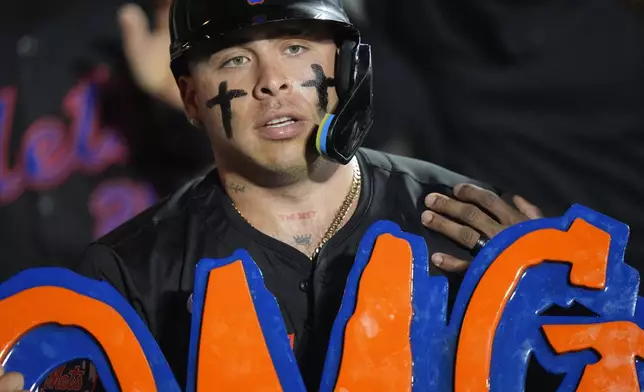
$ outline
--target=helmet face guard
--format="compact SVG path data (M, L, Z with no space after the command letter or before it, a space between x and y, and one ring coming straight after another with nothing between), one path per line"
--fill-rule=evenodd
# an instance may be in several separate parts
M206 47L211 53L230 45L238 32L254 26L287 22L326 23L334 29L340 43L340 49L336 61L335 78L339 102L333 113L327 114L319 127L316 137L316 146L319 153L327 159L342 164L348 163L362 143L372 123L372 75L370 46L361 43L359 31L352 25L340 4L340 0L174 0L171 9L170 21L171 47L171 68L176 78L188 72L188 55Z

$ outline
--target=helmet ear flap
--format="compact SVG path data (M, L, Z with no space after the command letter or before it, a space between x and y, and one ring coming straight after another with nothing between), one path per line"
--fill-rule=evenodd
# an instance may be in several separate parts
M316 135L316 148L321 155L332 161L342 164L348 164L362 143L373 123L372 97L373 91L371 57L371 47L367 44L353 43L351 51L343 45L345 52L339 54L336 66L336 83L339 99L338 105L334 113L328 113L321 122ZM343 71L341 67L347 67Z
M340 102L344 102L348 97L351 90L355 83L356 77L355 73L356 69L357 52L356 50L358 43L351 40L345 40L340 45L339 52L336 60L335 71L335 82L337 94Z

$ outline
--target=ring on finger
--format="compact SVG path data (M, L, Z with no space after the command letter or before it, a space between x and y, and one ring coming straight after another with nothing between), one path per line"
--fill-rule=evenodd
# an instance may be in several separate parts
M471 250L470 253L474 256L478 255L478 254L485 245L489 242L490 238L484 235L485 234L480 234L480 235L476 242L474 246Z

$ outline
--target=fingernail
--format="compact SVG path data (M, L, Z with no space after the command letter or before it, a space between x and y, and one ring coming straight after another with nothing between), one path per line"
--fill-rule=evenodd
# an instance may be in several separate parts
M426 199L426 204L428 207L434 205L434 204L436 200L436 195L430 194Z
M453 189L454 195L458 195L459 194L461 189L462 189L463 184L457 184Z
M433 254L435 255L432 255L431 259L434 265L439 266L444 262L442 261L444 261L442 256L437 254Z
M428 224L432 221L434 217L432 213L425 211L421 216L422 221L424 224Z

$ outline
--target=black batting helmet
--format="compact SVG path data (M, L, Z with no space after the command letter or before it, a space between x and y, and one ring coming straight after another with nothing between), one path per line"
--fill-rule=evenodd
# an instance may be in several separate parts
M301 22L324 23L333 28L340 48L336 61L335 84L340 103L333 113L327 114L318 129L316 147L322 155L336 162L344 164L348 163L362 143L373 121L372 108L372 75L370 46L362 43L360 33L350 21L343 9L340 0L174 0L171 8L170 23L171 45L170 49L172 70L176 78L188 72L188 57L192 51L205 47L213 51L226 46L227 39L236 33L255 26L285 22Z

